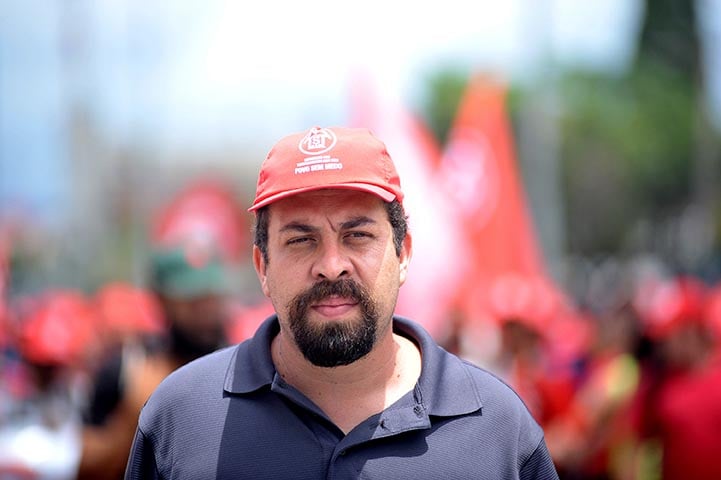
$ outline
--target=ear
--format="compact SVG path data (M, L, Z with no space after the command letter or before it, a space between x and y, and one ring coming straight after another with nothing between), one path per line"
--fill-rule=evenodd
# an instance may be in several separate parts
M399 259L400 263L400 268L399 275L400 285L403 285L406 279L407 275L408 268L412 255L412 237L409 231L403 242L401 251Z
M261 250L255 245L253 247L253 264L261 286L263 292L266 297L269 297L269 292L267 283L266 264L263 258Z

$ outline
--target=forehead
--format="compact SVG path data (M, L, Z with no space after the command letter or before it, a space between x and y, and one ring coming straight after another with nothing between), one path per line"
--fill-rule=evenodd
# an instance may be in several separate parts
M319 217L342 221L347 217L362 215L378 219L387 217L384 201L373 194L351 190L337 189L327 189L301 193L275 202L269 206L270 216L270 222L283 223L287 221L310 220Z

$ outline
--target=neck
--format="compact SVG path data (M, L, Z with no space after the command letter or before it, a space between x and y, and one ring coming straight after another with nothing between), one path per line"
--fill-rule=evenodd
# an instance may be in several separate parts
M286 382L293 386L317 404L338 427L346 433L368 417L385 409L414 387L420 375L421 366L420 353L415 345L409 340L392 332L389 327L387 334L380 338L371 352L352 364L329 368L316 366L307 361L287 333L281 330L272 343L272 356L278 372Z

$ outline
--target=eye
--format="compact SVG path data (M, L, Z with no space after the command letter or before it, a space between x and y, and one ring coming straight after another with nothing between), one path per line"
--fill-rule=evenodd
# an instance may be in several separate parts
M301 245L309 242L313 240L312 239L311 237L304 236L302 237L293 237L289 239L286 241L286 245Z
M347 233L343 236L347 239L352 240L357 240L370 239L374 237L371 233L363 231L351 231Z

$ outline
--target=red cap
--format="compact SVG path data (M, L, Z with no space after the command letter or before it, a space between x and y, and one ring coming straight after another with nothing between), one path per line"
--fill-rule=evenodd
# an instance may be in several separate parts
M376 195L387 202L403 200L399 176L383 142L379 141L368 129L346 128L338 127L326 128L314 127L308 131L287 136L281 139L271 150L262 165L259 175L255 199L248 211L253 211L276 201L299 193L323 189L347 189L368 192Z
M48 365L78 365L84 361L90 344L95 340L95 312L90 302L79 292L71 290L51 291L37 299L28 315L23 321L20 332L20 346L23 354L27 359L39 364Z
M534 277L512 273L507 273L495 279L490 286L489 295L489 301L492 314L502 324L512 321L518 322L539 333L543 333L550 326L553 319L560 311L561 305L561 298L558 293L546 279L539 277Z
M161 333L164 329L163 317L161 308L156 299L150 292L130 284L118 281L106 284L97 292L95 298L99 319L111 333L123 336L141 333L156 334Z
M674 333L680 326L692 324L703 324L703 311L707 289L701 281L693 277L681 276L676 278L661 280L653 280L641 285L635 296L634 303L646 332L651 338L658 339L666 338Z

